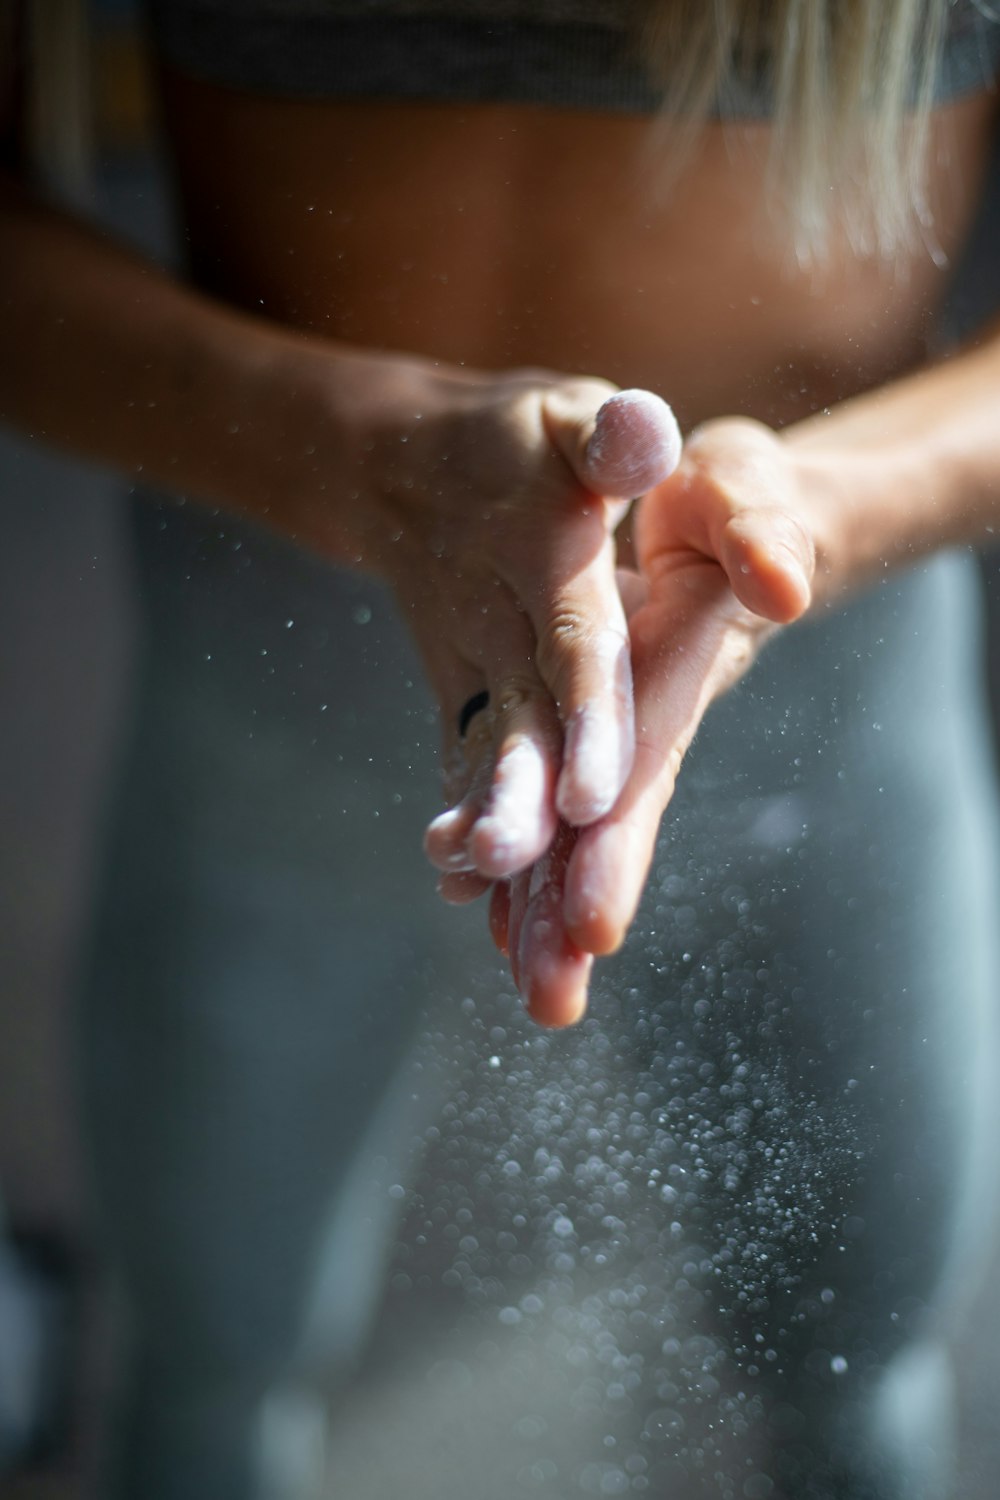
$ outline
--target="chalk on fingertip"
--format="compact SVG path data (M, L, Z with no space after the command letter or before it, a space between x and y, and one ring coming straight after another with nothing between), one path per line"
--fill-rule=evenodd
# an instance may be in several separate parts
M594 431L588 443L585 456L585 478L595 491L610 498L629 499L640 495L668 477L680 462L682 446L680 429L670 406L656 394L642 389L629 389L617 393L604 402L597 414Z

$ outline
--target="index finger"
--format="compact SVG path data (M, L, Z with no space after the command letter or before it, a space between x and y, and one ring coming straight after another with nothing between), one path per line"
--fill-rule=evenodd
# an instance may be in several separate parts
M559 708L566 734L562 772L557 789L557 810L573 827L591 825L612 808L632 767L634 736L630 651L624 613L616 582L612 530L623 509L609 500L629 499L665 479L679 464L682 439L673 413L663 400L649 391L624 390L606 399L591 421L582 421L568 394L557 389L546 396L542 414L548 434L585 490L580 507L561 535L558 554L525 561L534 569L534 594L525 600L538 636L538 666Z
M636 681L636 752L632 772L617 804L605 818L580 833L566 870L565 922L573 942L590 952L603 955L618 949L635 914L652 857L661 817L673 794L681 762L712 699L744 668L751 650L743 614L720 567L706 561L684 570L688 577L673 579L669 598L651 598L632 619Z

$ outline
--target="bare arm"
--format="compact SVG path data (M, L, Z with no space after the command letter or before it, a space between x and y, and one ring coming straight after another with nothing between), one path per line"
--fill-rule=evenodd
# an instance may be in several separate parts
M799 483L817 540L817 600L823 601L877 579L884 571L944 545L984 543L997 524L1000 507L1000 324L994 323L963 351L935 365L786 430L782 437L800 471Z
M323 455L306 454L309 421L320 418L317 409L306 413L308 375L320 373L308 341L203 296L98 232L36 201L23 186L8 176L0 180L0 418L32 435L145 480L263 518L287 496L305 491L308 471L322 463L343 471L377 381L383 402L389 400L390 373L401 390L407 368L327 345L322 353ZM339 526L335 492L327 508L332 556L352 556L346 515Z
M606 382L539 373L477 374L395 354L372 353L293 331L205 297L96 231L42 204L10 172L0 180L0 418L37 437L151 482L266 523L322 556L382 573L399 596L442 707L447 742L454 742L463 702L485 689L491 696L492 771L487 778L478 848L497 875L525 867L548 845L555 827L556 805L576 825L591 821L610 808L632 765L633 731L626 624L614 577L615 480L624 472L638 490L668 473L661 432L598 417L614 390ZM564 754L560 722L570 729Z

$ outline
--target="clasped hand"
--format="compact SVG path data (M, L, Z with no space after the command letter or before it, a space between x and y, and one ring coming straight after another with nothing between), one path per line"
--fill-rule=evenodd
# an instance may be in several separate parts
M709 705L743 674L770 633L804 614L811 602L818 534L797 468L780 437L762 424L742 419L715 421L697 430L681 455L669 435L669 410L626 392L596 414L596 429L578 431L573 473L592 494L575 503L594 518L591 528L562 546L552 544L539 584L549 584L549 629L562 637L562 659L552 656L543 613L535 622L536 654L527 620L515 623L503 647L494 637L494 670L464 673L451 693L438 689L447 715L486 682L491 702L459 745L454 718L448 726L450 807L428 831L427 851L442 873L441 894L453 901L472 900L491 887L490 926L535 1019L546 1025L569 1025L583 1013L594 956L617 949L637 909L662 815L670 800L682 760ZM634 566L617 569L615 597L611 597L612 527L624 510L604 498L628 465L647 478L634 518ZM553 579L574 593L572 608L554 603ZM548 695L528 685L536 661ZM594 446L610 457L608 473L592 462Z

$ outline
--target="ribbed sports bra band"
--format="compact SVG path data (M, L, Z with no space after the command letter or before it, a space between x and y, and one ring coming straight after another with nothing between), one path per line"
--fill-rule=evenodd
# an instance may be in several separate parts
M636 0L146 0L154 43L161 58L185 74L251 92L304 98L516 103L649 114L660 106L663 91L646 70L637 44ZM954 0L935 96L939 103L991 86L1000 71L1000 20L974 0ZM734 77L716 108L719 116L766 119L771 111L767 81Z

